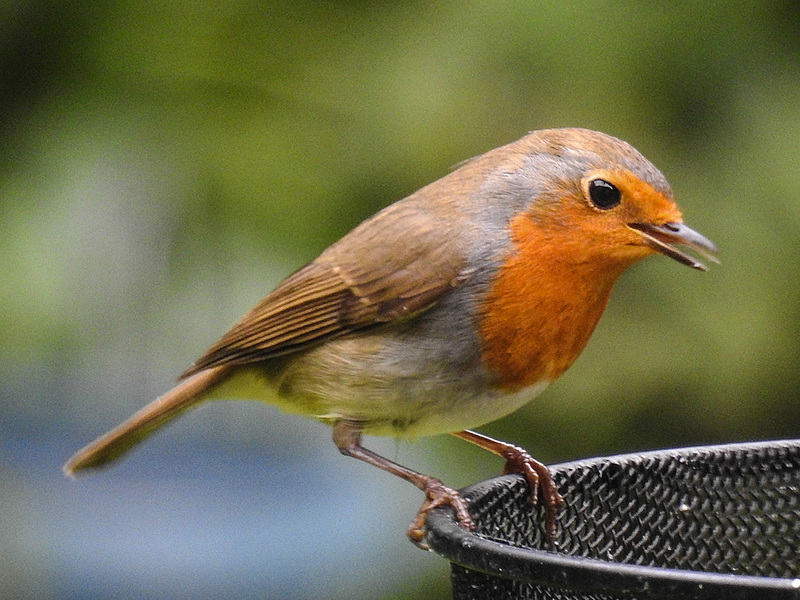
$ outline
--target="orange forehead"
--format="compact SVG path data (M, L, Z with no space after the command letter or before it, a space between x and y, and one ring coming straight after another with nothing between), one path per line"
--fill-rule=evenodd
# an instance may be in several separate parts
M587 174L582 181L585 196L588 182L598 178L606 180L621 190L623 199L619 211L631 222L638 219L657 224L663 224L669 222L682 222L682 215L675 202L670 191L660 191L627 169L597 169Z

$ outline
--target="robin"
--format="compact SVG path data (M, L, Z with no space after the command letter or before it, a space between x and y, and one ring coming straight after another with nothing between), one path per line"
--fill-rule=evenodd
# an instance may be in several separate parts
M329 424L340 453L362 460L411 482L425 493L425 501L407 533L412 541L423 546L425 514L435 506L451 506L461 527L472 528L472 519L459 493L435 478L412 470L362 447L362 433L406 438L449 433L505 458L505 472L521 472L530 484L532 502L543 502L546 535L555 535L557 511L564 503L546 467L520 448L470 430L511 413L540 393L569 367L582 351L605 308L615 281L630 266L650 254L661 253L695 269L707 269L679 245L714 259L715 244L685 225L669 185L661 172L629 144L602 133L579 128L540 130L470 160L446 176L367 219L307 265L288 277L189 368L174 388L77 453L63 467L68 475L109 464L173 418L206 400L235 398L259 400Z

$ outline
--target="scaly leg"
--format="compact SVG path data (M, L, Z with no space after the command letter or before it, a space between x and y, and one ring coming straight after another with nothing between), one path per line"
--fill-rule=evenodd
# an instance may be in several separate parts
M439 479L413 471L379 455L361 446L361 425L353 421L341 420L333 424L333 441L342 454L356 458L409 481L425 493L426 498L408 531L407 535L414 544L422 548L426 548L424 541L424 525L427 513L432 508L449 505L454 509L459 525L468 530L472 529L473 523L466 504L457 491L444 485Z
M536 504L540 496L545 509L545 535L551 540L555 538L556 532L556 516L558 512L564 505L564 501L559 493L548 468L543 464L535 460L528 452L521 448L469 430L466 430L452 434L504 458L506 462L502 473L521 473L527 480L531 490L531 501Z

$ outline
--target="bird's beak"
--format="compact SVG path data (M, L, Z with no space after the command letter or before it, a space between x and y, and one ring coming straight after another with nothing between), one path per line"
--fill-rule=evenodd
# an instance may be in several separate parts
M692 268L704 271L708 268L693 257L678 249L677 246L684 246L697 251L706 258L714 262L719 262L715 255L719 252L715 244L699 233L681 223L667 223L663 225L656 225L648 223L630 223L629 227L637 231L644 239L645 243L653 249Z

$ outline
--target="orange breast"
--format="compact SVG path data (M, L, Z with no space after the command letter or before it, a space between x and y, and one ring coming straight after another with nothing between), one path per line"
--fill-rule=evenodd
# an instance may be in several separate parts
M483 357L486 365L498 378L498 387L511 392L538 382L555 380L573 363L585 346L606 306L614 282L624 268L592 259L592 253L582 246L582 241L572 228L546 229L539 227L526 215L519 215L511 221L512 250L492 285L484 303L480 328L483 344Z

